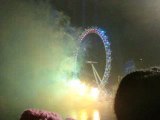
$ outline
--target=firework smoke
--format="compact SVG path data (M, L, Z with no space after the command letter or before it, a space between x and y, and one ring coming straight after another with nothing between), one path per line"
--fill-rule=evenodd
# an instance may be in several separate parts
M30 0L29 1L23 0L1 0L0 15L1 16L0 23L0 89L0 113L4 116L0 116L0 119L5 120L17 120L24 109L29 108L34 108L45 109L50 111L54 111L61 112L60 114L65 115L66 107L68 110L70 105L67 101L67 96L70 96L66 86L67 80L71 77L72 66L73 58L72 58L76 45L77 31L80 31L70 26L69 18L62 13L52 8L49 2L45 2L41 0L34 2ZM65 98L65 103L63 102ZM68 78L68 74L70 75Z

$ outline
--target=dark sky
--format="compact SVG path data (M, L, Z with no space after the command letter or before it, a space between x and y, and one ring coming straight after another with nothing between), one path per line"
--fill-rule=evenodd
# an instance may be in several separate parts
M74 91L66 86L68 82L68 73L72 73L73 64L73 52L76 48L76 42L78 38L77 34L81 33L83 29L93 26L97 26L102 28L107 31L107 34L111 43L112 57L112 65L110 81L111 83L116 81L118 75L123 75L125 65L129 60L134 62L137 68L156 66L160 65L160 33L159 35L160 27L160 0L88 0L51 0L51 2L48 0L0 0L0 106L1 120L17 120L22 112L24 110L28 108L37 108L60 112L63 116L67 115L66 111L73 110L68 106L74 106L74 101L70 102L71 99L68 92ZM91 42L88 41L91 48L91 50L87 52L90 57L96 55L99 61L103 61L104 56L99 56L98 52L103 51L102 44L97 39ZM69 101L64 103L64 99ZM94 52L92 53L92 48Z
M160 53L159 55L160 47L160 36L159 32L160 28L160 14L159 16L160 9L159 5L160 1L156 0L153 1L149 0L120 0L122 1L116 0L53 0L52 5L57 9L63 12L70 17L71 23L75 26L82 27L98 26L104 28L107 32L111 43L112 53L112 72L113 76L124 73L124 67L126 62L131 60L134 61L137 68L143 68L147 67L160 65ZM142 59L142 61L139 60Z

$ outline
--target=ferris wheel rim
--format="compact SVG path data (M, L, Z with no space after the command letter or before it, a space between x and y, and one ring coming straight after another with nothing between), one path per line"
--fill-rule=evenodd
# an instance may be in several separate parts
M107 36L105 31L100 28L96 27L90 27L92 28L85 29L83 33L80 35L79 39L80 43L86 39L84 38L90 34L95 34L99 36L103 43L105 50L105 54L106 58L105 67L104 73L102 79L102 84L106 84L108 81L110 73L111 67L111 54L110 43L108 39L108 36ZM77 49L76 58L76 63L77 61L77 60L79 48Z

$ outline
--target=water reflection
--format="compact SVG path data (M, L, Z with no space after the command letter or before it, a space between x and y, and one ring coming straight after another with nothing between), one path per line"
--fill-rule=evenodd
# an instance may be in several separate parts
M93 120L100 120L100 115L98 110L94 110L93 115Z
M100 115L98 110L96 109L91 111L84 109L83 110L77 111L73 111L71 114L72 118L76 119L77 120L100 120Z
M81 120L87 120L88 118L87 112L84 110L82 112L81 110L80 119Z

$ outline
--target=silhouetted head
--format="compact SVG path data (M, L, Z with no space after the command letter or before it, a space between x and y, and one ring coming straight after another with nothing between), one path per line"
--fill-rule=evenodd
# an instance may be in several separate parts
M160 113L159 115L160 107L160 69L156 68L153 68L149 70L139 71L134 72L127 75L123 78L120 84L116 94L114 107L116 116L118 120L149 120L160 119Z
M20 118L20 120L62 120L61 116L59 114L52 112L42 110L32 109L28 109L26 110L22 113L22 114Z

